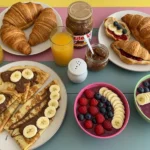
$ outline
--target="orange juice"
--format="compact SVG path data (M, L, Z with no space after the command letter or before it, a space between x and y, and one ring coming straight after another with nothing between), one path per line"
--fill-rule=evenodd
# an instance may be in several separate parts
M67 32L58 32L53 35L52 35L51 39L52 43L51 49L52 47L52 52L54 59L56 63L57 64L61 66L66 66L72 58L73 56L73 39L71 35L66 31Z

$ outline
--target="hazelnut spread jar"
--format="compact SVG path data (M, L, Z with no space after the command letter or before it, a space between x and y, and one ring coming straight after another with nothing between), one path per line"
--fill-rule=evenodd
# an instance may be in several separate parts
M88 3L80 1L78 1L71 4L68 9L68 16L66 22L66 26L73 32L74 36L74 47L77 48L81 48L87 45L87 44L84 39L84 34L85 36L86 34L90 41L92 38L93 21L92 14L92 9L90 5Z

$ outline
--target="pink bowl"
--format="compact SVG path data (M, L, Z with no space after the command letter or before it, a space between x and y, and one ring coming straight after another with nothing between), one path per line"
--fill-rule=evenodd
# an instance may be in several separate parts
M117 88L109 84L101 82L96 83L90 84L85 87L80 91L75 100L74 105L74 115L78 124L83 131L89 135L95 138L105 139L112 138L118 135L124 130L128 123L130 114L130 108L127 100L123 93ZM83 127L82 123L78 120L77 116L77 112L78 102L79 98L83 95L84 91L88 89L96 90L96 91L101 87L106 87L114 92L119 96L123 103L125 108L125 120L123 125L121 129L118 130L114 129L111 131L107 131L101 136L96 135L92 130L87 130Z

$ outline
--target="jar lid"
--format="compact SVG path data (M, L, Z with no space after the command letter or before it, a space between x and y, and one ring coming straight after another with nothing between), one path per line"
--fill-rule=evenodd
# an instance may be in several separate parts
M80 75L86 72L87 70L87 64L86 63L83 59L77 58L73 59L69 62L68 68L71 73L75 75Z
M91 18L92 13L92 9L90 5L87 3L82 1L78 1L73 3L69 6L68 11L69 16L73 18L73 19L80 20L85 20L89 18L90 16Z

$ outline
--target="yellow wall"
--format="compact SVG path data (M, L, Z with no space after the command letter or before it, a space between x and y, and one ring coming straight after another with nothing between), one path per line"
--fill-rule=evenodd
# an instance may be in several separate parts
M142 6L146 7L150 6L150 0L82 0L88 2L90 4L94 7L118 7L124 6L128 7L126 6L133 7L142 7ZM48 4L55 7L66 7L71 3L77 0L38 0L44 3ZM18 0L0 0L0 6L7 6L11 5L16 2L18 2ZM23 2L26 1L28 0L26 0L19 0ZM35 0L30 0L33 1Z

